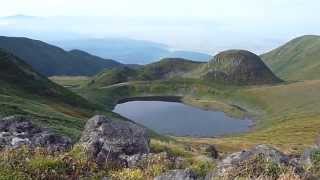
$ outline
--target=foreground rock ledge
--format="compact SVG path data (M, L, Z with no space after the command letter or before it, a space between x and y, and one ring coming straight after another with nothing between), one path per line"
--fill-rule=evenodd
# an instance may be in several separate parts
M171 170L161 175L154 178L154 180L197 180L197 177L195 173L188 169L184 169L186 170Z
M0 145L1 149L8 148L18 148L22 146L26 146L30 148L34 148L38 147L45 148L50 152L63 151L71 148L71 139L67 137L59 135L48 130L49 129L42 128L36 125L31 122L31 118L26 116L9 116L11 117L2 118L0 121Z
M80 140L80 144L85 147L88 153L89 157L95 160L99 165L112 164L121 165L121 163L127 163L125 162L120 162L121 160L120 155L127 155L142 154L149 153L150 149L149 148L150 140L147 133L146 129L134 123L127 121L118 121L112 120L105 116L98 115L88 120L84 131Z
M251 175L253 179L258 179L264 174L260 174L267 170L268 164L271 167L279 167L283 166L293 170L295 175L299 176L303 174L303 171L299 165L296 159L291 159L285 154L270 146L266 145L259 145L251 149L244 151L237 152L229 155L219 162L218 163L216 169L212 172L207 175L206 180L210 180L222 178L223 179L234 179L242 176L246 170L252 170Z

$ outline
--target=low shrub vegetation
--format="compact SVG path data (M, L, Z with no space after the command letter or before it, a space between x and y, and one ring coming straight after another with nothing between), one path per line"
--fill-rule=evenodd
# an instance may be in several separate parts
M312 165L309 170L311 173L318 177L320 177L320 150L317 150L313 152L311 157L312 163Z
M277 164L265 158L261 155L258 155L238 165L238 167L236 168L231 169L227 174L227 179L243 178L256 179L260 178L273 179L277 179L281 176L279 175L285 174L288 170L287 168Z
M84 162L72 156L72 154L66 153L60 153L54 154L50 153L43 149L29 149L25 147L20 149L5 150L0 153L0 179L69 179L81 177L86 177L86 176L95 174L98 170L96 165L94 162L88 161Z

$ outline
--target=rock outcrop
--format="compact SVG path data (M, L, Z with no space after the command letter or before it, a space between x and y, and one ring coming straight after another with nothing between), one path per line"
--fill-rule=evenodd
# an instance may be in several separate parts
M320 147L320 135L319 135L316 140L315 144L319 149Z
M171 156L167 153L165 152L161 152L163 153L157 153L141 154L137 154L129 156L127 155L121 155L120 158L121 159L126 161L127 163L127 167L130 168L142 168L147 167L151 164L167 164L165 165L174 169L181 169L185 168L185 164L187 163L185 159L181 157Z
M248 51L242 50L229 50L220 53L215 56L212 60L210 60L208 64L204 65L203 70L202 79L209 80L219 82L227 84L244 85L250 85L267 84L278 83L282 81L273 74L271 70L264 64L260 57L255 54Z
M306 168L308 168L312 166L313 166L314 160L315 159L313 159L316 154L320 154L320 148L316 146L305 150L299 160L299 163Z
M9 116L11 117L2 118L0 121L0 146L3 150L3 148L18 148L22 146L26 146L32 148L39 147L46 148L48 151L53 152L66 150L70 148L72 144L71 143L71 139L67 137L61 136L50 131L48 129L42 128L34 124L29 117L23 116Z
M295 173L299 174L302 170L300 168L297 163L291 161L289 157L276 149L266 145L259 145L249 150L238 152L232 154L228 156L219 162L216 169L212 172L207 175L206 180L210 180L219 178L232 179L239 177L242 177L248 175L245 173L251 173L252 178L259 178L265 174L261 174L269 169L267 168L275 168L274 176L277 175L277 169L281 167L289 167L289 169L293 169Z
M186 170L181 169L183 170L172 170L168 171L165 173L161 175L154 178L154 180L197 180L197 177L195 173L189 169L184 169Z
M218 159L219 155L219 153L215 146L214 145L210 145L206 148L206 152L210 155L209 156L214 159Z
M95 160L99 165L115 165L126 166L127 162L121 160L124 160L119 156L127 155L129 156L137 154L142 154L149 153L149 146L150 140L147 133L146 129L138 125L128 121L119 121L112 120L104 116L94 116L93 118L89 119L85 127L85 129L80 140L80 144L82 144L86 149L90 158Z

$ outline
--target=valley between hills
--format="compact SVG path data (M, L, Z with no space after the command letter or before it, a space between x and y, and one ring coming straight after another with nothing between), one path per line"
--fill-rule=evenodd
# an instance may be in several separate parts
M187 79L172 79L170 80L159 80L151 82L137 81L122 83L118 85L95 87L90 87L79 85L80 88L72 89L76 92L86 98L97 102L111 110L117 103L117 101L125 98L138 96L180 96L183 103L198 107L205 109L223 111L231 116L240 117L248 116L254 119L254 125L251 132L230 137L194 139L192 138L177 138L186 142L193 141L196 143L209 143L220 145L225 151L234 151L250 147L257 144L271 144L287 152L293 152L297 153L314 144L319 134L320 123L318 122L319 114L318 106L319 102L318 88L320 88L320 80L310 80L295 82L289 82L273 85L254 86L256 85L239 87L210 83L201 80ZM71 82L59 82L65 85Z
M150 138L150 151L157 155L164 152L175 158L181 157L184 163L178 168L176 163L168 165L164 162L167 158L152 169L141 172L141 168L130 168L104 172L90 169L89 172L78 172L84 177L89 173L96 175L98 179L104 176L111 176L115 179L123 179L127 171L135 175L133 179L153 178L168 170L176 169L191 169L198 179L203 178L215 179L217 173L209 173L215 168L222 168L220 160L232 153L248 149L249 154L258 152L258 159L249 159L248 172L241 174L227 174L227 177L249 177L257 178L259 174L251 173L250 165L258 162L263 164L262 169L269 169L268 173L264 174L266 178L277 179L288 174L303 179L307 176L320 177L320 162L312 160L310 169L303 169L298 173L290 168L300 168L302 161L295 165L275 161L270 166L269 161L260 160L260 155L286 157L300 157L306 150L320 145L317 141L320 134L320 93L320 82L319 65L317 61L320 57L317 53L320 52L320 36L303 36L289 42L283 46L263 55L259 56L245 50L229 50L221 52L213 57L209 62L199 62L178 58L168 58L142 66L127 65L108 60L111 64L105 64L101 58L87 54L78 65L80 71L72 67L72 72L68 73L68 68L63 68L63 72L59 71L59 67L64 64L55 63L54 56L49 56L54 66L42 65L43 57L40 52L52 53L49 49L55 49L54 53L58 53L62 57L72 57L71 65L76 62L75 51L69 52L46 45L44 50L39 46L33 44L32 55L22 52L23 46L14 39L15 44L6 49L6 43L1 44L0 59L0 83L0 112L1 116L23 115L31 119L32 123L50 129L57 134L69 137L71 143L80 142L86 144L95 134L90 134L91 130L108 127L101 125L110 123L115 127L124 129L113 133L126 132L134 132L133 136L138 138L136 143L140 145L144 143L146 133ZM150 129L142 130L140 126L133 123L127 126L120 123L131 123L131 121L111 111L120 100L133 97L179 97L182 103L208 110L225 112L228 116L240 118L249 117L255 121L249 132L216 137L185 137L165 136L157 133ZM28 167L27 172L37 169L41 175L41 166L48 166L47 161L53 164L61 162L53 157L49 160L41 156L33 160L32 153L28 151L34 165L26 161L22 166ZM82 151L75 147L68 156L74 159L84 156ZM133 152L149 152L149 147L142 146L134 147ZM4 166L4 174L22 173L21 169L16 171ZM101 157L96 154L94 163L99 162ZM265 144L277 149L276 151L260 144ZM99 63L104 65L106 69L101 71ZM87 168L88 164L80 164L76 165ZM89 62L90 68L88 72L85 68ZM37 62L32 61L32 56L36 56ZM105 116L90 118L97 114ZM92 58L96 65L90 65ZM19 49L19 53L15 54L15 48ZM40 174L30 174L31 178ZM99 148L106 148L106 144L100 147L98 143ZM31 42L25 39L17 39L23 41ZM60 177L53 174L49 174L53 177ZM60 178L71 178L66 175ZM215 156L219 151L219 159ZM67 170L60 173L65 175ZM78 55L83 57L81 51ZM35 69L45 75L39 74ZM114 160L118 166L119 161ZM10 41L7 36L5 41Z

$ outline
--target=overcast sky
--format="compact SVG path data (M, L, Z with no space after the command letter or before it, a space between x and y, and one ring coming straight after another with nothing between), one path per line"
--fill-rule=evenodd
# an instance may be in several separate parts
M68 24L71 26L62 28L63 32L70 32L83 34L88 36L118 36L155 41L168 44L176 48L195 50L205 52L213 52L225 48L246 48L259 53L264 52L296 36L307 34L320 34L320 17L318 13L320 5L320 0L45 0L0 0L1 5L0 10L0 16L8 16L20 14L32 16L49 17L56 20L51 22L51 25L55 23L56 30L61 28L63 20L67 24L71 22L70 16L83 19L83 21L72 20L73 24ZM5 21L0 22L0 29L13 25ZM39 25L37 29L44 29L44 26ZM127 18L127 21L121 21L121 17ZM50 27L51 31L55 29Z
M253 20L270 20L285 19L289 20L309 18L315 18L315 14L318 10L320 5L320 1L316 0L45 0L1 0L1 9L0 14L3 16L7 16L15 14L25 14L37 16L149 16L172 17L182 17L186 18L193 17L200 17L221 20L228 20L231 18Z

